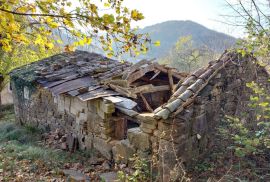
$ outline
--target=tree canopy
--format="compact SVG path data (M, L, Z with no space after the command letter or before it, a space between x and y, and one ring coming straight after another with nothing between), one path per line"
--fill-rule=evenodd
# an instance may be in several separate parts
M53 49L56 45L61 43L61 39L53 34L57 30L64 30L74 37L75 41L70 44L65 46L66 51L72 51L78 46L88 44L94 39L100 43L108 56L129 52L133 53L147 49L146 43L150 41L145 34L136 34L136 29L132 29L131 26L132 21L138 21L143 19L145 17L137 9L131 10L123 6L123 0L94 0L96 1L82 0L75 1L69 0L38 0L34 1L28 0L6 0L4 1L0 1L0 43L1 49L5 52L10 52L15 48L14 44L19 45L31 45L31 48L36 47L39 49L44 50ZM112 47L114 42L121 43L117 45L117 50L116 53Z
M211 50L206 46L202 46L194 45L194 43L192 39L192 36L183 36L178 39L178 40L168 56L160 60L160 63L164 64L168 64L176 68L181 71L188 72L188 73L193 71L199 68L200 67L205 65L216 56L216 53Z

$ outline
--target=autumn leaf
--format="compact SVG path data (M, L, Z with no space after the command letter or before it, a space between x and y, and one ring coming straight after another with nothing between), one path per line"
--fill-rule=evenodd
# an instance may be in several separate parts
M157 47L159 47L161 45L160 41L156 41L155 43L154 41L154 45Z
M131 18L136 21L138 21L144 19L144 17L142 13L141 13L137 10L132 10L131 13Z

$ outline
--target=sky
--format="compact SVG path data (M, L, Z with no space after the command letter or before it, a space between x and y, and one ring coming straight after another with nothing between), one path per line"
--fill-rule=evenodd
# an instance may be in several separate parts
M224 20L221 15L232 13L226 5L226 0L125 0L124 3L128 8L140 10L144 15L145 19L135 24L141 28L158 23L170 20L191 20L201 24L208 28L213 29L236 37L240 37L244 34L239 28L233 27L224 24L220 22ZM237 1L235 0L229 0L232 1Z

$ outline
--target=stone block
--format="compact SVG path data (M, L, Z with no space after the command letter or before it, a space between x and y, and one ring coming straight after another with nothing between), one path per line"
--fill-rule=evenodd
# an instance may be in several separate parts
M76 97L75 96L72 100L70 108L70 112L74 115L76 115L80 112L84 112L84 114L87 110L87 102L84 102L80 100Z
M76 118L76 122L78 125L83 123L84 122L88 121L87 120L87 114L85 113L78 113Z
M118 181L117 173L115 172L106 172L108 173L103 173L99 175L101 179L101 181L107 182L111 182Z
M113 147L111 143L106 141L103 139L99 137L95 136L94 135L93 144L94 148L98 150L103 156L109 160L113 159L112 158L112 147Z
M142 131L147 134L152 134L153 132L153 130L151 129L140 126L141 131Z
M101 101L100 104L99 109L100 109L106 113L114 113L115 111L115 107L113 103L111 102L105 101Z
M193 109L194 107L194 115L200 115L206 112L206 105L204 104L200 105L194 105Z
M151 129L152 130L156 129L157 125L157 123L151 124L143 122L142 121L140 127L142 128Z
M86 149L91 150L93 147L93 138L94 138L92 134L88 134L90 135L85 135L84 144L85 142Z
M221 93L221 89L219 89L216 87L215 86L211 92L211 95L214 96L220 95Z
M99 105L101 101L100 99L97 99L88 101L87 102L88 111L95 113L96 113L98 108L99 108Z
M106 135L107 135L111 134L113 131L114 133L114 128L113 127L103 128L105 127L100 127L101 134L102 133Z
M140 128L131 128L133 129L129 129L127 135L129 140L131 144L132 145L137 149L142 151L146 151L150 149L150 136L147 134L143 132L142 132Z
M58 111L60 112L64 112L65 108L65 103L64 96L63 95L59 95L57 98L58 102L57 100L58 106Z
M69 113L70 112L71 102L71 97L67 96L65 96L64 99L64 110Z
M154 117L154 113L142 113L136 116L136 118L140 121L146 123L155 125L156 123L157 125L157 121Z
M178 123L178 125L174 124L168 124L163 122L159 122L158 125L158 130L162 132L165 132L166 135L172 135L170 136L174 137L188 133L186 131L186 124L184 123Z
M101 122L101 121L98 116L97 118L96 115L92 115L92 117L90 117L88 116L87 124L87 128L89 132L96 133L100 134L101 128L100 124Z
M127 164L129 161L129 160L135 153L136 152L134 148L130 145L129 140L125 139L127 140L122 140L117 142L113 147L112 149L113 157L114 161L118 163L123 163Z
M205 113L201 115L196 117L197 118L194 118L192 126L192 132L195 134L201 134L206 132L208 128L208 124L206 119L206 115Z
M107 113L102 110L103 109L98 108L97 111L98 116L101 116L99 117L105 120L109 119L112 115L110 114L112 113Z

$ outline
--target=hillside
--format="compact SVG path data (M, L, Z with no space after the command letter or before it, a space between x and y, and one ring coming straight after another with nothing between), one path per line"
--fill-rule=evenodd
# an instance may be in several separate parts
M149 33L152 40L154 41L158 40L162 43L160 47L156 47L152 46L146 57L156 57L156 58L165 56L174 45L179 38L178 37L191 35L193 39L195 45L205 45L216 52L220 53L224 51L224 49L230 47L235 44L236 40L234 37L209 29L197 23L190 21L167 21L165 22L146 27L139 32L145 33Z
M167 21L165 22L149 26L139 30L139 33L148 33L150 36L153 42L158 40L162 43L159 47L151 46L149 52L145 55L140 56L135 58L131 58L129 54L124 55L123 58L132 62L144 58L160 58L166 56L173 47L177 41L180 37L185 36L191 35L193 42L195 46L200 46L204 45L214 51L212 52L222 53L225 49L230 47L234 45L236 41L236 38L207 28L195 22L191 21ZM97 53L104 54L99 43L97 41L93 40L92 44L87 46L85 45L82 47L78 47L78 49ZM71 37L66 34L66 32L61 32L61 34L55 31L55 35L60 36L64 44L68 44L73 41Z

